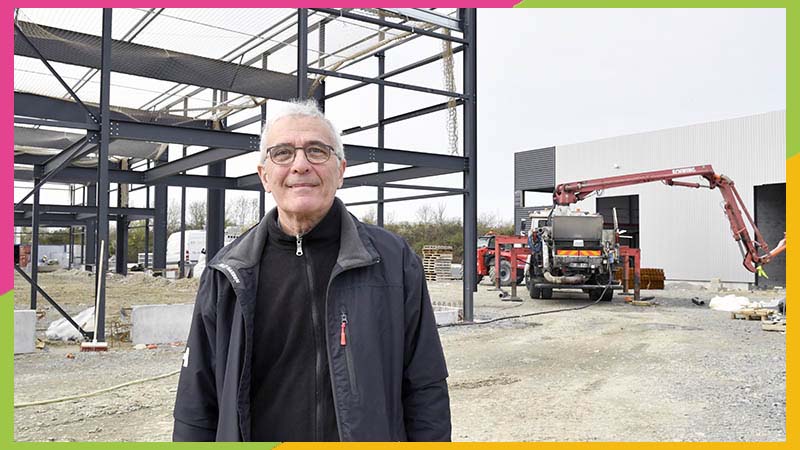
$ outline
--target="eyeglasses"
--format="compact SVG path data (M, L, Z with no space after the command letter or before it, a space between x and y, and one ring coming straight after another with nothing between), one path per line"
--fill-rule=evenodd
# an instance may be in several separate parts
M322 164L328 161L334 151L333 147L326 144L316 142L310 143L302 147L297 147L287 144L280 144L266 149L267 153L270 160L277 165L288 165L294 162L297 150L302 149L308 162L312 164Z

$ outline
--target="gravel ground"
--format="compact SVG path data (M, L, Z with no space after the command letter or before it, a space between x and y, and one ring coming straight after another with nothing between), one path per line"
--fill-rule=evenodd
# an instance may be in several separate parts
M448 365L454 441L785 441L785 333L762 331L758 321L731 320L729 314L690 303L693 296L707 301L720 293L679 287L661 291L645 291L643 295L656 295L657 306L639 307L623 303L621 296L578 310L500 321L484 325L440 328ZM177 375L89 397L15 409L15 436L18 441L169 441ZM77 345L48 344L43 350L15 357L15 404L75 395L171 372L180 368L182 345L163 345L151 350L133 350L128 343L115 344L108 353L79 353ZM522 303L502 302L482 284L475 298L475 320L589 305L585 295L558 293L553 300L526 300ZM144 281L126 283L140 303L187 302L194 298L189 281L151 288ZM431 300L436 304L459 304L461 297L461 282L430 282ZM120 293L113 307L124 307L132 296L113 279L108 290ZM783 293L738 293L760 301L775 298ZM77 302L64 299L69 308L77 309Z

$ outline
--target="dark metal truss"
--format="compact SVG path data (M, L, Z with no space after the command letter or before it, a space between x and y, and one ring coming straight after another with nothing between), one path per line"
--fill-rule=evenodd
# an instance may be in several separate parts
M186 171L199 167L223 165L225 160L259 150L259 135L234 132L239 128L264 120L264 113L225 127L225 121L196 120L163 111L150 111L110 107L107 94L108 76L111 71L269 99L286 100L305 94L310 82L307 73L354 80L358 83L325 96L324 85L314 93L320 101L342 95L370 84L445 96L452 100L390 117L383 117L384 105L381 97L377 121L345 130L344 135L377 128L381 137L386 125L444 110L454 105L464 110L464 157L384 148L380 137L378 146L345 145L348 167L377 162L378 172L345 177L344 187L378 186L378 200L350 203L354 205L378 203L382 222L382 204L392 202L455 195L464 196L464 320L472 320L472 294L474 286L476 228L476 56L475 11L461 9L458 19L446 19L423 11L406 10L406 20L423 20L428 16L431 22L450 29L458 28L461 37L343 10L316 7L315 11L330 16L309 27L307 9L297 10L297 35L289 39L298 45L298 76L271 71L246 64L239 64L110 39L111 10L104 10L104 37L19 21L15 27L15 54L101 70L101 105L82 103L76 94L71 101L18 92L14 94L15 123L87 130L84 140L52 157L23 154L15 155L15 164L33 165L33 169L15 168L15 179L32 180L37 187L49 182L106 185L110 183L155 186L161 197L156 196L156 208L109 208L106 197L100 206L59 206L39 204L38 194L34 196L34 205L15 205L15 224L40 226L101 225L98 236L107 240L107 222L97 217L126 221L153 218L165 225L166 186L263 191L257 174L234 177L215 175L187 175ZM381 68L377 77L367 77L316 68L307 58L308 32L324 33L324 24L339 17L412 33L409 39L424 36L462 44L452 50L464 56L464 88L461 93L391 81L392 77L442 59L443 55L437 54L388 72ZM160 160L155 166L133 170L109 169L104 162L97 168L75 167L70 162L90 151L106 156L110 140L129 140L181 144L207 148L172 161ZM452 173L463 173L463 187L453 188L400 182ZM426 190L432 193L384 199L383 189ZM403 43L396 42L373 54L383 61L385 52ZM384 170L384 163L405 166Z

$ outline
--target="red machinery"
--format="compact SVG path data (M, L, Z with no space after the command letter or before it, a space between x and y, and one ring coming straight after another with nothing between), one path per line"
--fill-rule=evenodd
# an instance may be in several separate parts
M746 269L760 275L764 274L761 267L786 249L786 238L780 241L776 247L770 251L768 246L741 199L732 180L723 175L715 173L711 165L700 165L687 167L632 174L567 183L558 185L553 194L554 203L558 205L569 205L585 198L592 193L604 189L660 181L668 185L695 188L705 187L711 189L718 188L724 199L724 211L729 221L733 237L739 245L744 257L743 264ZM675 179L700 175L708 181L708 186L693 182L678 181ZM748 222L753 235L748 230Z
M531 253L526 246L527 240L518 236L512 236L488 234L479 238L477 249L477 283L485 276L490 276L494 285L497 278L502 285L511 285L522 279L525 267L527 255ZM516 271L512 267L511 261L516 261ZM522 248L514 248L514 244L522 244ZM499 251L500 259L494 257Z

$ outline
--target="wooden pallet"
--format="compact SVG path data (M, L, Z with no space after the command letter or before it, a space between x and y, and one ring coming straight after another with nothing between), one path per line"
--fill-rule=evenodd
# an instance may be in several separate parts
M771 331L786 332L786 324L785 317L777 320L766 320L762 321L762 330L767 331Z
M453 256L453 247L446 245L427 245L423 247L423 267L425 275L427 281L442 281L452 279L451 272L451 268Z
M731 313L731 319L752 320L765 320L776 311L771 309L761 308L757 309L744 309L737 311Z

